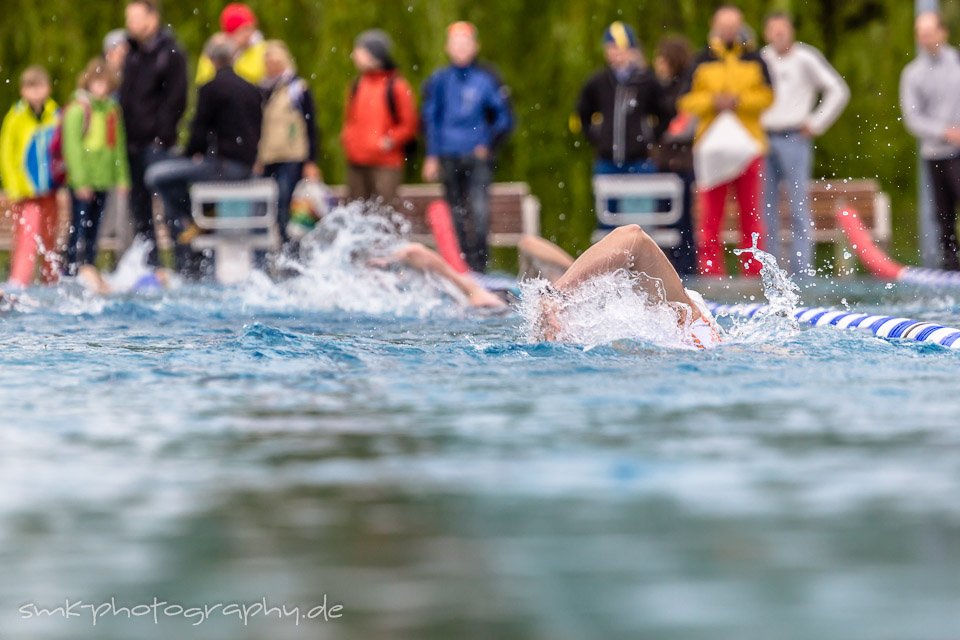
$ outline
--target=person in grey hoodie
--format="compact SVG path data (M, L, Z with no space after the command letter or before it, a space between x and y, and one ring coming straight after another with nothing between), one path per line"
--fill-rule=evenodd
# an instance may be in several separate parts
M960 52L947 44L947 30L939 13L927 12L916 17L915 28L919 51L917 58L907 65L901 75L900 88L900 102L906 128L920 140L920 153L928 168L939 228L942 269L959 271L956 206L960 197Z

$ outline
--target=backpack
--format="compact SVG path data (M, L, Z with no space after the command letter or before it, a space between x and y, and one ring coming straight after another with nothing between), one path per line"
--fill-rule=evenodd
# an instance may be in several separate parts
M67 181L67 169L63 151L63 121L70 104L58 113L58 121L50 141L49 148L51 183L53 188L57 189L65 185ZM92 107L89 101L77 99L73 102L81 104L84 110L84 114L82 131L84 136L89 128L92 115Z
M389 113L394 124L399 124L400 120L399 112L399 108L396 101L395 90L395 84L399 74L394 73L390 75L387 81L386 97L385 97ZM408 162L416 155L418 148L418 143L416 135L403 146L404 160ZM355 78L351 88L351 101L355 98L359 88L360 78Z

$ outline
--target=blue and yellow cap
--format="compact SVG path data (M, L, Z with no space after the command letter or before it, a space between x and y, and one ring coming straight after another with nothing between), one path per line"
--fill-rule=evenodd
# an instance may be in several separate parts
M603 41L604 46L612 44L622 49L638 48L638 40L635 32L632 27L620 21L615 21L605 30Z

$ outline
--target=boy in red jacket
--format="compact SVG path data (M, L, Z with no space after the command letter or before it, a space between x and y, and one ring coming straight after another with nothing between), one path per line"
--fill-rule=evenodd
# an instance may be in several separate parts
M346 103L345 122L341 137L348 163L347 182L349 199L377 199L390 205L395 200L398 187L402 181L406 146L417 136L418 124L417 111L411 87L397 71L392 55L392 42L384 31L374 29L362 33L357 37L351 57L361 75L350 88Z

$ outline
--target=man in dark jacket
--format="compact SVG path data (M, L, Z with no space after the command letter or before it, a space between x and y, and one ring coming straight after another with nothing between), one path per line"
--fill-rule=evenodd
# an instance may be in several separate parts
M190 185L195 182L244 180L250 177L256 160L262 125L262 95L259 89L237 76L232 67L235 49L230 40L221 33L210 38L205 48L205 54L213 62L216 72L215 78L199 89L197 105L184 158L166 160L151 166L147 173L146 183L159 192L164 202L167 220L172 235L176 241L177 270L194 270L196 258L189 246L189 239L180 236L191 224Z
M161 28L160 14L155 0L131 0L126 7L126 26L129 38L129 51L125 57L119 94L127 135L127 148L131 178L130 207L135 233L153 244L149 262L156 267L158 261L152 215L152 192L145 186L144 178L147 168L152 164L165 158L177 140L177 126L186 109L188 83L186 58L170 30Z
M436 72L425 83L423 93L422 119L426 140L426 156L423 168L423 179L430 183L442 178L447 198L452 210L456 232L467 264L476 272L485 272L488 257L489 203L488 187L492 179L492 155L496 147L513 128L513 120L506 89L492 71L477 64L476 57L479 51L476 28L469 22L456 22L448 28L446 50L452 64Z
M656 142L658 129L663 125L661 91L660 86L652 72L644 65L635 33L631 27L618 21L610 25L603 36L604 51L608 66L591 77L583 87L577 105L577 119L572 122L574 131L581 130L596 152L595 174L650 173L657 170L650 158L650 147Z
M660 86L654 75L645 65L634 29L617 20L606 29L603 40L604 52L608 65L596 73L585 84L578 99L576 116L571 119L571 128L574 133L582 132L595 151L594 175L623 174L645 174L657 172L657 168L651 157L650 151L667 119L664 113ZM610 212L618 210L620 202L611 202L607 205ZM608 230L614 227L598 222L597 229ZM651 208L657 204L652 200L648 203Z

